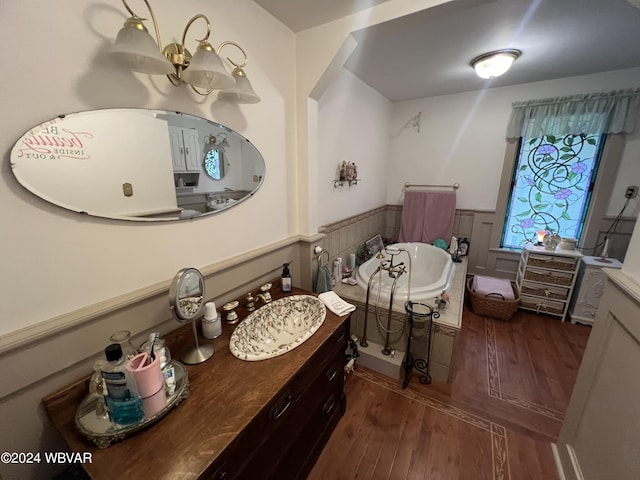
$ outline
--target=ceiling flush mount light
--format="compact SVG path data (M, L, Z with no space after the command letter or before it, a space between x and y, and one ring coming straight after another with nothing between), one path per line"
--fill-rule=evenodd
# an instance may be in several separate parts
M261 100L253 90L243 70L248 61L246 53L237 43L229 41L222 42L215 50L208 40L211 33L211 23L204 14L198 14L192 17L184 28L181 42L168 44L163 48L156 19L148 0L144 0L154 26L156 41L151 37L144 23L144 19L135 14L126 1L122 0L126 10L132 15L125 22L110 50L110 55L121 64L134 71L143 73L167 75L171 83L175 86L186 84L191 86L194 91L200 95L207 95L214 90L219 90L219 96L240 103L256 103ZM195 40L199 43L193 56L185 46L187 33L192 24L199 19L205 20L207 31L205 37ZM221 49L228 45L235 46L243 54L243 62L237 63L227 57L227 59L235 68L232 73L228 72L219 56ZM236 74L237 69L241 72L242 82L238 80L241 76ZM227 89L226 95L220 95Z
M491 79L499 76L507 72L513 63L522 53L520 50L514 49L504 49L485 53L473 59L470 64L475 70L478 76L485 79Z

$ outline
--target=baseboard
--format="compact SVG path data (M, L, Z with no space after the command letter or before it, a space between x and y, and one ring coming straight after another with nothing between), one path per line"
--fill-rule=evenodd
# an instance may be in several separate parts
M555 443L551 443L551 447L557 472L558 472L559 480L566 480L566 478L558 450L558 448L556 444Z
M563 456L560 451L560 447L556 443L552 443L551 446L554 459L559 477L560 480L584 480L584 477L580 468L578 460L573 449L570 445L563 445L566 450L566 455L563 457L570 459L570 471L565 471L565 465L562 460Z

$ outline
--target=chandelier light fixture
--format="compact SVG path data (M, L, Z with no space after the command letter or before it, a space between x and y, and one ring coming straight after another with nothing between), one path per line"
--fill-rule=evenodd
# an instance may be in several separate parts
M126 1L121 0L131 16L125 22L110 50L110 55L119 63L136 72L151 74L166 75L174 86L188 84L198 95L207 95L218 89L218 98L239 103L258 103L260 98L253 89L243 69L247 65L248 59L245 51L237 43L230 41L222 42L215 50L209 42L211 31L211 23L204 14L198 14L192 17L184 28L181 43L172 43L162 47L158 24L148 0L144 0L154 26L156 41L149 33L144 23L144 19L135 14ZM187 33L192 24L199 19L203 19L206 23L207 34L201 39L196 39L198 45L193 56L185 46ZM243 61L238 64L228 57L225 58L236 68L229 74L219 55L222 48L229 45L234 46L243 54Z
M479 77L485 79L492 79L504 74L508 71L515 60L522 55L522 51L515 49L503 49L482 54L472 60L470 64L474 69Z

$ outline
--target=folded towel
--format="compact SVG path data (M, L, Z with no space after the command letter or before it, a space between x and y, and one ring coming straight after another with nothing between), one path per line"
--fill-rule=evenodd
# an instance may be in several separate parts
M318 270L317 275L315 279L313 288L315 293L323 293L332 290L332 276L330 271L327 265L322 265Z
M333 291L329 291L327 292L321 293L318 297L326 306L330 310L338 316L342 316L347 314L355 310L355 306L346 302L342 299Z
M504 299L511 300L515 298L514 293L509 280L477 275L474 278L472 285L472 290L479 294L484 295L497 294L501 295Z

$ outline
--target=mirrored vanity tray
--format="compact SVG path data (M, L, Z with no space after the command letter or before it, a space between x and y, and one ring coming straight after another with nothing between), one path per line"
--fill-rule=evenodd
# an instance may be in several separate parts
M143 409L146 415L139 423L123 425L112 422L99 403L103 401L102 397L90 394L83 401L76 412L75 423L80 432L100 448L106 448L113 442L121 440L128 436L149 426L163 417L183 400L189 396L189 385L187 372L185 366L176 361L171 361L175 371L176 388L173 394L166 396L164 389L151 397L143 400Z

